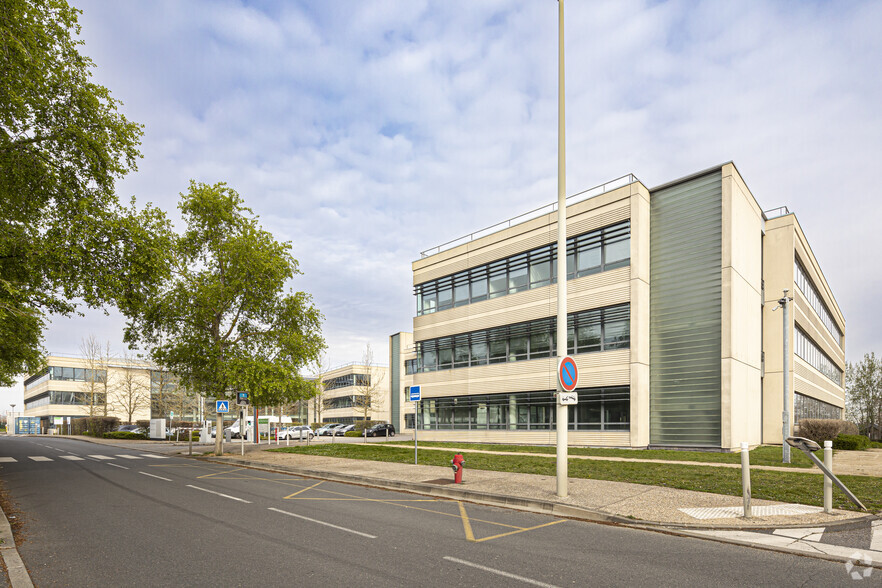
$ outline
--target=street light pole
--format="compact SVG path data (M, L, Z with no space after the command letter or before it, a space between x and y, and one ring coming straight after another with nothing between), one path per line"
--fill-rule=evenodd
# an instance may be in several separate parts
M794 299L787 296L789 289L784 289L782 298L778 300L778 304L782 308L783 320L783 327L782 331L783 341L783 359L782 363L783 397L782 403L783 407L782 414L782 463L790 463L790 446L787 442L787 439L790 435L790 402L789 385L790 349L789 334L790 336L788 302Z
M14 408L17 405L14 403L9 404L11 405L12 424L10 429L9 419L7 417L7 434L14 434L15 430L14 427L15 423L14 421L15 417Z
M558 150L557 259L557 318L556 333L557 361L555 365L555 381L558 380L556 367L567 354L567 299L566 204L565 154L564 61L564 0L559 0L559 66L558 109ZM560 404L559 396L562 391L559 381L557 387L558 398L556 404L556 492L558 497L568 497L568 459L567 448L568 406Z

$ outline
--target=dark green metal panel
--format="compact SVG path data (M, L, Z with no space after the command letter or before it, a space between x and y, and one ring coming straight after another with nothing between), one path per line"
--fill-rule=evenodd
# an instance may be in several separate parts
M720 446L721 440L722 201L721 170L716 170L651 193L650 261L650 443L654 445Z
M399 394L400 388L400 353L401 347L400 334L395 334L391 338L389 366L390 384L390 421L398 431L400 420L400 398Z

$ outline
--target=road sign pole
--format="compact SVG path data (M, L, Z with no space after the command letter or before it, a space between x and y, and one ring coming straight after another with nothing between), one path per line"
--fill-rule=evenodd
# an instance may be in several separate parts
M240 423L239 430L240 435L241 455L244 456L245 433L246 429L247 421L247 406L244 406L241 411Z
M557 266L557 329L556 338L558 359L567 355L567 322L566 219L565 140L564 79L564 7L563 0L559 0L559 76L558 99L558 155ZM567 446L568 407L557 403L556 410L556 488L558 497L566 497L568 493L567 465L568 461ZM559 384L556 391L562 392Z
M417 440L418 420L419 415L420 401L416 401L415 405L414 424L414 464L418 465L418 444Z

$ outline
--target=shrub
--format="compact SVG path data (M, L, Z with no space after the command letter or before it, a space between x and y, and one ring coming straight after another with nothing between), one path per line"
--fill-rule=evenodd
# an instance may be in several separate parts
M147 420L137 420L134 424L143 429L149 433L150 429L150 421L149 419Z
M310 428L314 431L328 423L311 423L310 426Z
M147 440L148 436L145 434L136 433L129 431L114 431L110 432L103 433L103 438L116 439L126 439L143 440Z
M82 417L73 419L72 418L71 429L72 434L77 435L87 435L100 437L109 432L113 432L119 427L119 419L115 417Z
M833 441L833 448L841 450L864 450L868 448L870 444L870 441L868 437L860 435L838 435Z
M349 437L358 437L362 436L363 432L361 432L354 430L352 430L345 433L344 432L344 436Z
M833 440L840 435L856 435L858 432L856 425L845 420L831 419L802 419L799 424L799 435L810 439L822 445L824 440Z

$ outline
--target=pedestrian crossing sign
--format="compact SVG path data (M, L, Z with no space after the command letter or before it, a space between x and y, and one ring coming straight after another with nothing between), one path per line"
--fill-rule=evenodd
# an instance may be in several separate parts
M229 401L225 400L217 400L216 403L216 412L223 414L229 412Z

